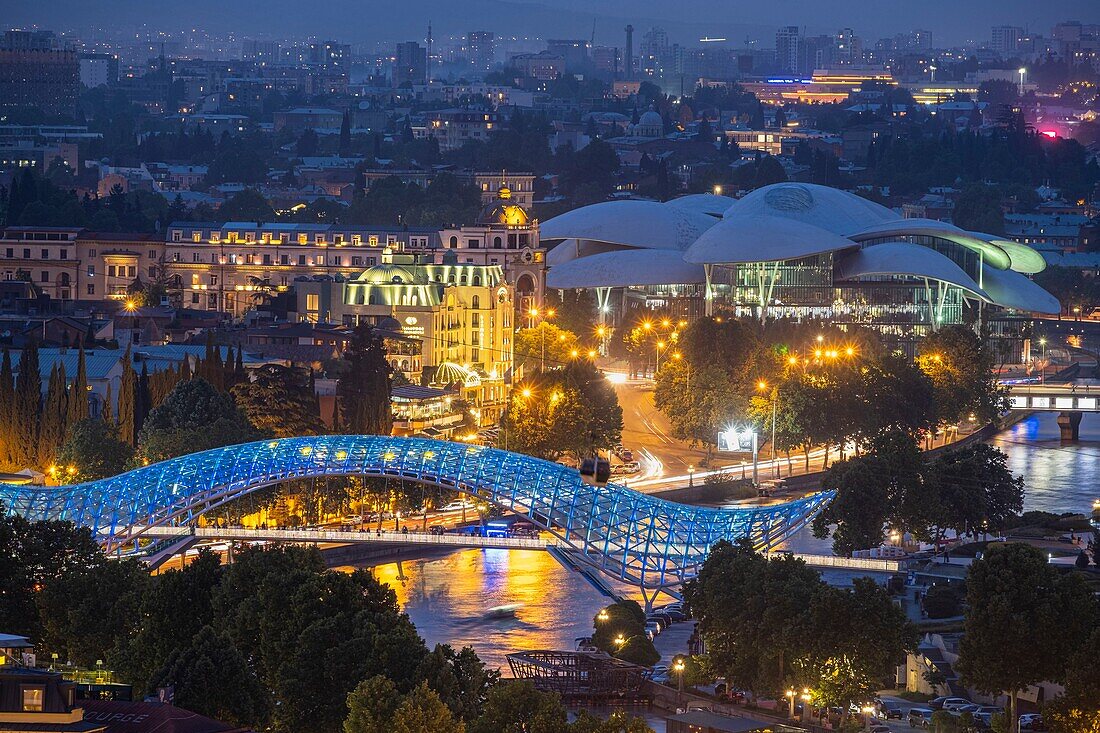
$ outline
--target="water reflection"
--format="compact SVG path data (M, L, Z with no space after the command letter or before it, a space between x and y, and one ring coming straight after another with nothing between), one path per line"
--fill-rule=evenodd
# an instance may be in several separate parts
M1046 511L1054 513L1073 512L1089 512L1094 500L1100 497L1100 414L1085 414L1080 427L1080 443L1061 443L1056 412L1042 412L1031 415L990 441L1008 455L1008 467L1013 473L1024 477L1025 485L1024 509Z
M448 643L455 647L472 646L487 665L500 668L508 675L506 654L523 649L572 649L575 638L591 634L591 618L608 602L578 574L564 568L546 552L467 549L441 557L381 565L372 569L375 577L393 588L400 604L429 644ZM514 618L486 618L486 612L492 607L519 604Z

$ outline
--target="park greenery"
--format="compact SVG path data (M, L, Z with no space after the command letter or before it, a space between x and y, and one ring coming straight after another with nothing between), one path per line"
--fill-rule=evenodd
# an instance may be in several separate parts
M427 647L406 615L399 611L394 593L364 569L348 573L327 570L317 548L255 547L238 552L232 564L222 565L218 557L204 551L181 569L171 569L151 576L138 561L110 559L101 552L88 531L66 522L33 522L0 513L0 628L35 639L38 655L57 654L59 659L88 669L101 661L141 695L171 686L176 705L244 728L301 733L406 731L410 733L533 731L549 733L644 733L649 728L622 715L603 722L585 714L570 725L558 696L535 691L524 683L500 683L498 671L487 669L471 648Z
M573 358L561 367L534 372L513 389L507 410L502 418L500 434L495 442L499 447L550 460L556 460L564 456L579 460L596 452L608 450L619 443L623 426L622 410L613 389L593 362L587 358Z
M785 555L768 559L756 552L748 542L733 544L723 541L715 545L696 578L685 584L684 595L706 644L707 653L701 662L715 676L724 677L731 685L761 697L781 698L788 689L808 689L814 705L848 708L849 703L867 703L917 643L916 633L884 588L868 578L856 578L851 589L831 586L822 582L820 574L800 560Z
M993 544L969 567L964 628L956 668L964 684L987 694L1009 696L1008 721L1016 721L1018 693L1042 681L1064 683L1066 692L1045 704L1044 716L1055 733L1080 733L1100 729L1100 679L1097 675L1095 654L1100 647L1100 605L1079 572L1064 572L1051 565L1042 550L1022 543Z
M631 600L627 600L614 603L600 610L593 619L594 632L591 638L593 645L600 650L623 660L645 666L652 666L660 660L660 655L656 650L653 643L645 634L646 615L638 602Z

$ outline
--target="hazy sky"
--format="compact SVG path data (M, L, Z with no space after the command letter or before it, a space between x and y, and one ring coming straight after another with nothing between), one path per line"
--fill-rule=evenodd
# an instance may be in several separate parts
M429 17L433 22L437 38L473 30L491 30L499 34L589 38L595 18L597 44L621 45L624 25L630 21L639 33L656 24L668 31L673 40L689 43L702 36L727 37L738 44L749 36L770 47L777 25L805 25L811 33L832 32L847 25L869 40L916 28L932 30L937 45L988 39L991 24L1021 25L1047 35L1052 24L1064 20L1100 23L1100 0L783 0L777 3L764 0L412 0L131 0L0 0L2 22L9 27L34 24L51 29L109 27L130 30L143 24L158 29L174 30L189 27L246 35L303 37L313 35L353 42L423 38Z

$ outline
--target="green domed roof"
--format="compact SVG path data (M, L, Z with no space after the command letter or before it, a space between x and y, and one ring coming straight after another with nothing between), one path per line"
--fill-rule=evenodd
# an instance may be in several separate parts
M397 284L425 284L429 282L426 276L418 275L411 270L401 265L389 263L383 263L367 268L355 281L362 284L384 285Z

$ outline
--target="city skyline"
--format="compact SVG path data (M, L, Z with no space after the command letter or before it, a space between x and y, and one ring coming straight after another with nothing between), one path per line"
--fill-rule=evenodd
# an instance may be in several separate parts
M334 37L353 43L375 43L422 38L431 19L437 38L461 36L476 26L503 36L595 38L597 44L616 45L621 42L623 23L632 22L640 31L653 25L666 29L672 41L691 46L702 38L725 38L733 48L752 41L765 48L772 44L776 27L795 24L812 33L830 33L849 25L866 38L886 37L918 28L930 30L940 47L987 42L992 26L1010 24L1045 33L1054 17L1092 23L1100 21L1100 9L1078 0L1057 0L1039 9L1021 0L996 3L986 0L959 5L940 0L909 7L844 0L818 4L800 0L777 9L768 6L735 8L708 0L690 0L673 8L653 0L631 3L606 3L595 13L579 0L474 0L458 6L433 0L419 4L416 14L396 5L364 8L343 0L332 0L312 8L308 16L301 16L289 0L272 0L260 14L250 2L228 7L205 0L187 5L150 10L148 5L130 0L115 0L111 5L109 27L136 33L143 26L168 34L194 29L211 33L229 33L242 37ZM101 10L67 0L47 4L18 0L8 8L8 25L65 29L79 33L108 25ZM707 18L687 22L683 18Z

